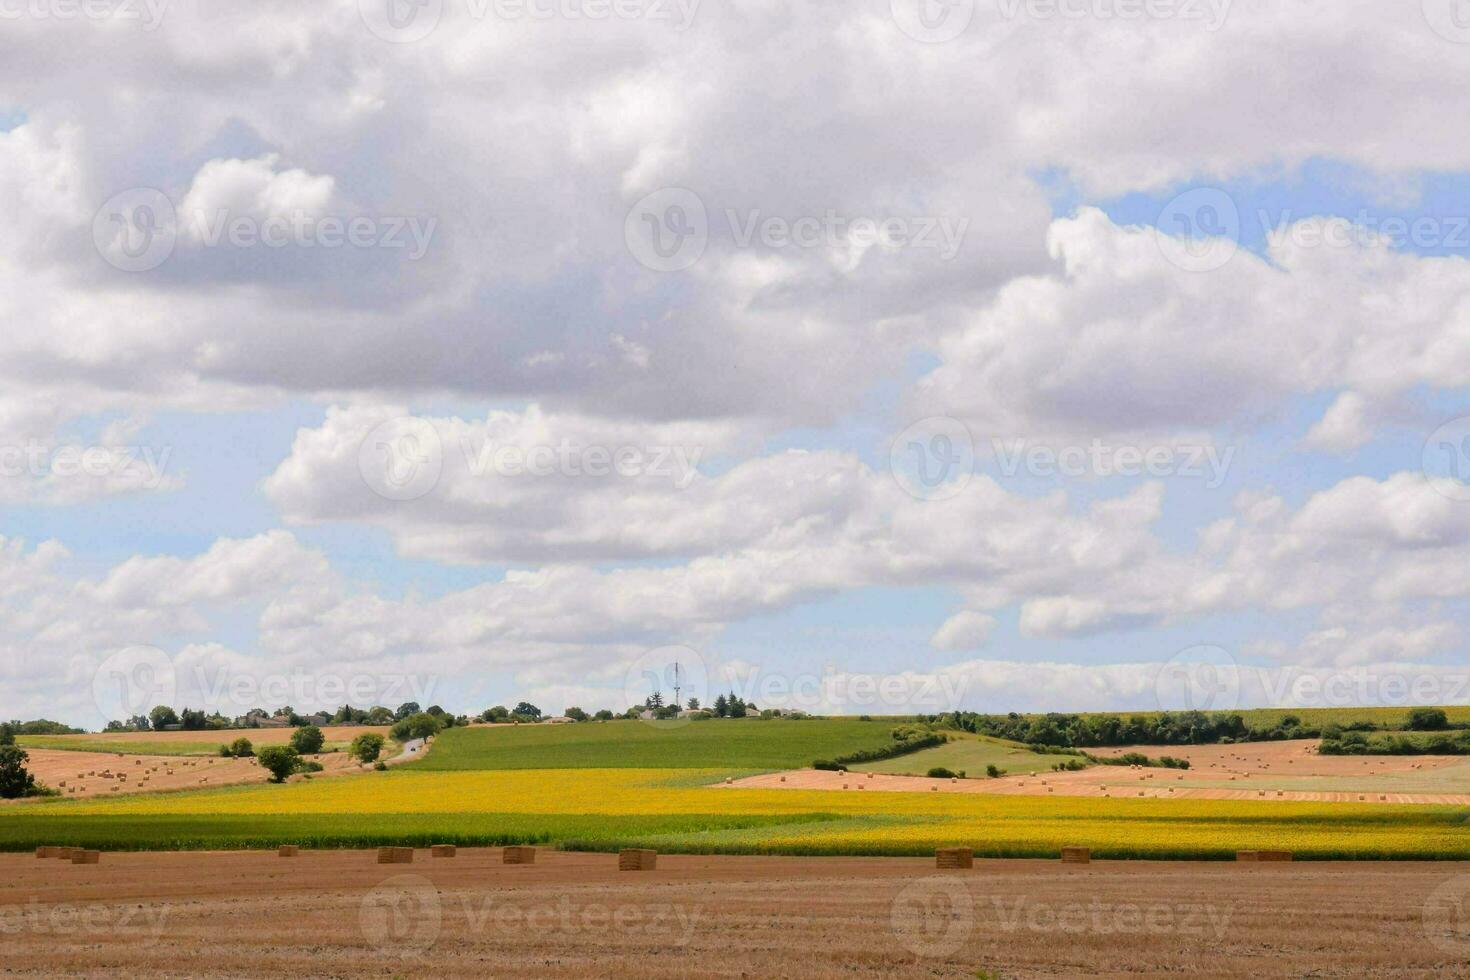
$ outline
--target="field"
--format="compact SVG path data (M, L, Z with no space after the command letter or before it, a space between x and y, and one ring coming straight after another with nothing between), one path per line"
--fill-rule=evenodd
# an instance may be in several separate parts
M248 739L257 746L286 744L295 730L289 727L212 731L125 732L79 735L48 735L20 736L15 740L22 748L104 753L109 752L160 756L217 755L219 746L242 737ZM386 737L389 729L384 726L334 726L321 729L326 737L326 748L345 748L359 733L376 732Z
M0 849L21 850L43 843L73 843L116 849L268 847L281 842L346 847L386 843L490 845L525 842L598 850L641 844L668 852L821 855L922 855L938 846L963 844L989 856L1054 857L1063 845L1091 846L1098 857L1229 859L1237 849L1286 848L1305 858L1470 859L1469 810L1463 806L1326 803L1246 799L1231 800L917 792L729 786L724 780L748 777L840 745L838 753L871 744L865 740L841 745L854 734L887 736L888 725L858 722L750 722L659 726L629 722L536 728L482 727L444 733L424 760L388 771L280 786L251 786L89 800L41 801L0 811ZM508 768L522 753L541 764L555 756L567 769ZM713 738L723 731L739 743L723 747ZM1120 779L1140 773L1106 767ZM624 765L607 768L610 755Z
M564 768L731 769L790 769L861 749L878 748L891 744L892 719L868 722L843 719L799 721L745 719L741 720L646 724L626 721L555 726L541 725L479 727L446 731L439 737L435 749L417 768L439 770L559 769Z
M1347 726L1356 723L1368 722L1387 730L1401 729L1406 723L1411 709L1404 707L1345 707L1341 708L1281 708L1247 709L1223 713L1240 714L1249 727L1271 728L1288 716L1298 717L1305 725L1317 728L1333 725ZM1146 718L1151 719L1159 717L1163 712L1151 711L1130 712L1080 712L1088 717ZM1470 724L1470 705L1441 707L1451 724ZM1030 713L1020 713L1023 718L1039 718L1045 715ZM1170 712L1177 716L1183 712Z
M436 861L420 850L409 867L379 868L369 852L306 852L288 861L267 853L108 854L94 867L0 854L0 921L6 970L21 975L176 976L690 977L935 978L1180 975L1237 976L1464 976L1470 938L1448 904L1468 886L1457 868L1440 864L1330 864L1262 866L1141 863L978 862L974 871L936 874L930 859L661 856L656 872L620 874L611 855L543 852L532 866L506 867L497 851L483 849Z
M939 766L955 772L965 771L969 776L984 776L989 764L1010 772L1035 769L1040 765L1048 768L1058 757L1040 756L1019 743L983 737L957 735L944 745L888 760L857 764L848 767L851 771L915 775L922 775Z

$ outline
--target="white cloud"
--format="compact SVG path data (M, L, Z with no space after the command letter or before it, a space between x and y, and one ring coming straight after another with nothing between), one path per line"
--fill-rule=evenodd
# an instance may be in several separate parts
M938 650L949 652L975 650L985 645L996 624L995 618L986 614L966 610L956 614L942 624L930 639L930 645Z

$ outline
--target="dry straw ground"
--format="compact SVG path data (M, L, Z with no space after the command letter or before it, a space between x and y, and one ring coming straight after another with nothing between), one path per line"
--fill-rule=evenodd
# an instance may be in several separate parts
M19 974L91 976L575 976L1007 977L1160 975L1406 977L1467 975L1470 945L1465 923L1429 915L1466 880L1455 865L1382 863L1254 865L1097 862L1067 867L1056 861L978 861L973 871L935 872L932 859L722 857L661 855L656 872L619 874L616 855L553 853L531 866L504 866L496 850L461 851L457 859L380 869L372 852L304 852L289 863L266 853L107 854L99 866L77 866L20 855L0 855L0 926L5 928L5 967Z

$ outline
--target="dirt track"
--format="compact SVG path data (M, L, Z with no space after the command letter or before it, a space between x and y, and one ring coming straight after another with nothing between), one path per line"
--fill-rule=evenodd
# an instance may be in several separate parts
M1470 869L1428 863L1253 865L1101 862L1082 867L1039 861L979 862L973 871L936 873L931 860L661 856L655 873L618 872L616 856L541 852L534 867L503 867L498 850L481 850L438 861L419 850L412 865L378 866L371 852L306 852L292 860L265 853L104 854L99 866L74 865L22 855L0 855L0 926L6 971L26 975L157 976L631 976L974 977L979 969L1004 977L1187 973L1210 976L1470 976L1470 920L1448 916L1470 892Z
M926 777L809 770L765 774L735 781L734 787L895 792L924 792L1186 799L1263 800L1354 803L1470 805L1470 761L1463 757L1340 757L1316 755L1314 741L1171 747L1126 747L1090 750L1096 755L1118 755L1135 751L1154 757L1169 755L1190 760L1191 770L1097 766L1078 772L1053 772L1049 768L1059 757L1038 755L1028 771L1011 773L1001 778L931 779Z

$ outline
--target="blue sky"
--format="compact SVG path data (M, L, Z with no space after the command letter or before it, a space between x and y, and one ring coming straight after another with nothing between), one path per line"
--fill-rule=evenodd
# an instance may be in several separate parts
M955 36L925 37L877 1L772 14L703 9L687 30L555 20L535 25L548 45L496 22L446 23L411 41L305 10L232 13L231 31L174 10L149 33L25 21L0 46L18 68L0 69L0 198L14 202L3 275L0 419L0 633L11 701L0 714L105 721L92 681L140 648L177 672L176 701L202 696L184 677L205 668L239 676L434 680L445 707L468 712L524 697L550 706L622 707L642 664L681 648L737 680L862 676L964 681L946 707L990 710L1183 707L1160 683L1164 665L1204 645L1271 676L1425 677L1452 699L1465 649L1470 466L1433 446L1469 447L1470 365L1463 323L1470 284L1470 145L1438 121L1457 112L1464 47L1423 14L1352 1L1325 11L1232 10L1224 24L1098 18L1001 24L984 14ZM1165 473L1044 472L1006 463L1010 446L1052 456L1162 452ZM947 484L917 486L894 449L962 450ZM589 475L589 452L635 450L633 472ZM107 472L59 474L55 461L91 449ZM825 687L807 709L858 713L864 707ZM1211 455L1224 467L1217 482L1178 467ZM1280 699L1253 673L1239 703ZM570 451L540 474L511 463Z

